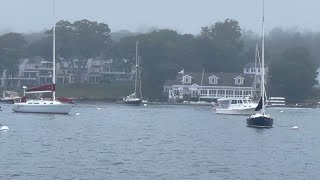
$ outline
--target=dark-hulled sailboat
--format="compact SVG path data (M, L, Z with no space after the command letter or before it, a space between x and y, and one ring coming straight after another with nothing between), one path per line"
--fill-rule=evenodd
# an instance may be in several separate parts
M136 42L136 58L135 75L135 89L134 93L128 96L123 98L123 101L125 104L140 105L142 101L142 98L138 98L137 95L137 88L138 72L139 65L138 60L139 56L138 55L138 42ZM141 88L141 83L140 85L140 90ZM140 93L141 95L141 92Z
M250 116L251 117L247 118L247 127L264 128L272 128L273 126L273 120L270 115L266 114L265 109L265 76L264 57L264 43L265 39L264 20L264 0L263 1L263 15L262 34L262 60L261 64L262 68L261 81L261 97L258 105L255 110L256 111L260 111L260 112Z

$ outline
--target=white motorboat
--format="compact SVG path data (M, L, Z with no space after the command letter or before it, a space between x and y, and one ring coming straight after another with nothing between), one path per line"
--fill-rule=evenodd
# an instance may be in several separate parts
M24 88L24 97L22 98L20 103L14 103L12 110L15 112L30 113L40 113L61 114L68 114L71 110L74 105L63 100L68 98L64 98L61 100L58 99L60 98L56 98L55 89L56 74L55 69L56 64L55 61L55 27L56 25L54 21L53 30L53 63L52 68L53 66L52 84L50 84L34 88L29 89L28 90L26 86L22 87ZM27 100L25 95L29 93L34 93L32 94L43 93L52 93L52 100L42 100L44 99L36 100Z
M20 97L19 97L18 93L13 91L4 91L3 94L3 96L0 100L1 103L11 103L11 104L15 102L16 101L20 100L22 98Z
M222 99L218 99L218 102L216 107L215 108L216 113L219 114L240 115L250 115L255 113L255 109L258 104L259 103L254 103L251 99L247 98L224 98Z

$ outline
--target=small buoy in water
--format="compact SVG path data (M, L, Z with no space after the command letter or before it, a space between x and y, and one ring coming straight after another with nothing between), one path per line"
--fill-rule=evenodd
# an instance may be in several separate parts
M81 114L77 112L76 114L75 112L75 115L79 115Z
M147 105L148 104L144 104L145 108Z
M281 110L280 112L282 113L285 112Z
M298 126L293 126L292 129L294 130L298 130L299 129Z
M97 110L100 110L100 108L97 108Z
M0 129L0 131L8 131L10 129L6 126L1 126Z

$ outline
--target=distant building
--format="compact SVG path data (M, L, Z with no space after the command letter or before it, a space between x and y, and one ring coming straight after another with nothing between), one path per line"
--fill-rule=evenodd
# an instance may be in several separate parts
M121 81L132 81L132 73L131 68L127 69L119 65L114 65L113 59L104 59L99 58L95 59L89 59L88 61L80 62L79 60L75 59L71 61L64 61L64 60L57 62L56 67L56 84L70 84L74 83L89 84L96 84L108 82ZM12 77L7 74L7 70L3 70L3 71L0 77L1 83L1 87L5 87L9 86L12 87L29 86L29 87L52 83L52 77L53 69L52 62L48 61L41 57L35 57L28 59L21 59L20 61L19 70L18 74Z
M198 100L215 101L220 98L235 97L249 97L260 96L261 68L255 68L255 65L250 63L244 66L243 73L204 73L202 79L202 73L190 73L178 74L174 80L166 80L164 87L164 92L168 97L168 101L176 101L189 99Z

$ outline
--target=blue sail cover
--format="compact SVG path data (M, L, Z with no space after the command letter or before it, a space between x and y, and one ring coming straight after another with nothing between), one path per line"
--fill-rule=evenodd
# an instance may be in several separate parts
M262 101L262 97L261 97L258 105L255 109L255 111L260 111L262 108L263 102Z

